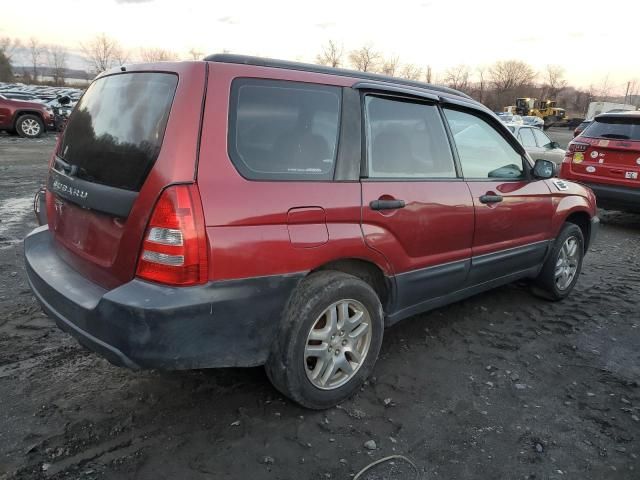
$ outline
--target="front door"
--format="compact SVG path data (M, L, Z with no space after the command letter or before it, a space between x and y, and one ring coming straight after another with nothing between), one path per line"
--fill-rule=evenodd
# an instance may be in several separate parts
M477 284L522 271L541 265L548 246L553 208L550 192L544 181L532 179L530 172L531 166L515 142L511 142L489 116L461 109L448 109L444 112L452 131L464 177L472 196L475 210L475 227L472 250L473 261L470 276L470 283Z
M384 255L394 270L398 296L392 310L400 312L427 300L446 294L463 287L469 270L474 222L474 212L471 196L465 182L457 174L451 150L437 105L385 96L366 95L364 99L364 112L366 147L366 164L362 186L362 228L366 244Z

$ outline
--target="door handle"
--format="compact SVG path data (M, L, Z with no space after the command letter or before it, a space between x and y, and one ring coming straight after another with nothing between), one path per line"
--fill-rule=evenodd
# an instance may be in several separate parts
M500 195L490 194L486 194L479 197L480 202L484 204L498 203L503 201L503 197Z
M380 199L378 200L372 200L369 205L372 210L388 210L404 208L406 203L402 200L398 200L394 199L392 200Z

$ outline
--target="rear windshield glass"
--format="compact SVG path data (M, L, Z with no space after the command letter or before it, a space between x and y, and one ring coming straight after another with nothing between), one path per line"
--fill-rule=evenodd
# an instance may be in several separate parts
M78 104L66 127L64 136L58 156L67 163L77 166L77 177L92 182L123 189L135 191L139 190L159 153L178 80L177 75L165 73L128 73L104 77L94 82L88 89Z
M582 135L587 137L608 138L612 139L635 140L640 140L640 117L629 117L625 118L621 117L606 117L599 118L592 122L584 131Z
M253 79L238 79L233 82L230 113L229 153L234 165L245 178L259 180L331 180L333 176L337 148L341 95L340 89L336 87L293 82Z

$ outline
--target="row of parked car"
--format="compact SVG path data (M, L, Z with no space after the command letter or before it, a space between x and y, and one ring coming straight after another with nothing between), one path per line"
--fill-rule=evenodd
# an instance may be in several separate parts
M47 130L60 130L65 123L75 105L84 91L77 88L18 84L14 83L0 83L0 130L4 130L11 134L16 134L28 138L35 138L41 135Z

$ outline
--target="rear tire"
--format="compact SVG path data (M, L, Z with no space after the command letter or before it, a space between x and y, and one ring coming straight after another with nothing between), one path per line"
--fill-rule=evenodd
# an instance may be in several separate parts
M576 284L581 271L584 255L584 239L581 229L573 223L565 223L554 243L553 247L538 276L535 280L532 289L534 294L552 301L562 300L570 294Z
M39 117L35 115L30 114L26 114L19 117L16 123L16 130L19 135L24 138L35 138L39 137L43 134L45 129L43 121Z
M378 297L372 287L358 278L341 272L331 271L321 271L310 275L304 279L293 294L284 312L278 336L265 366L267 374L275 387L286 396L303 406L312 409L326 409L336 405L354 394L373 370L382 343L384 323L383 311Z

